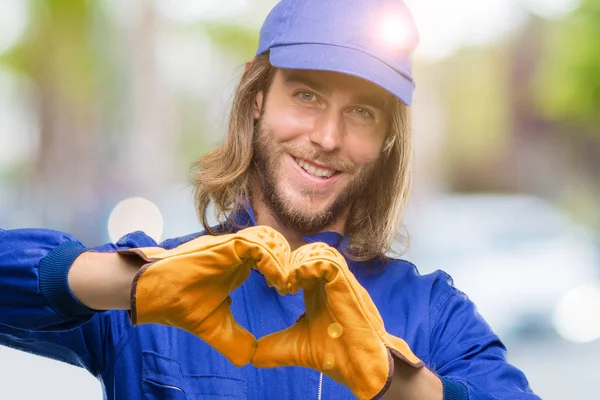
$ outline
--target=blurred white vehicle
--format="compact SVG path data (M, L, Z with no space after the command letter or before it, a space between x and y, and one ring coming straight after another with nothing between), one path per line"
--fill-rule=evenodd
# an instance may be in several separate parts
M556 208L539 198L517 195L491 195L454 195L440 198L418 208L410 207L405 223L412 240L411 248L403 257L417 265L422 274L442 269L454 278L455 286L464 292L475 302L479 311L501 337L535 332L536 337L545 332L552 332L554 312L562 306L564 315L553 325L564 338L562 323L573 334L565 338L575 341L587 341L600 336L600 327L588 326L585 319L580 318L574 322L570 321L577 312L577 302L564 303L565 295L581 286L597 282L600 269L600 257L592 235Z

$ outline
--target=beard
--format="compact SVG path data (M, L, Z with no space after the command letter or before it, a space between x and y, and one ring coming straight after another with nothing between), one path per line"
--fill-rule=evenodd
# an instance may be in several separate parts
M314 149L309 150L289 145L279 144L275 141L272 132L264 128L261 117L256 126L256 130L253 141L253 158L252 162L253 174L260 188L263 201L280 224L288 229L305 234L320 232L340 219L345 211L350 209L352 204L366 189L377 168L378 162L367 165L360 170L350 163L342 161L331 155L325 154ZM289 198L288 200L278 184L281 180L277 175L283 156L287 153L301 159L316 160L332 169L355 175L347 185L339 191L338 195L330 205L322 209L309 212L304 212L294 207ZM302 190L301 194L313 201L318 194L318 190L307 188Z

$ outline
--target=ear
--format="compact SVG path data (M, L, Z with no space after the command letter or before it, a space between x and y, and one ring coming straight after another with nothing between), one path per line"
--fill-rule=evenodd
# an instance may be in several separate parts
M260 118L262 109L263 109L264 93L263 91L259 91L256 96L252 111L254 120L258 120Z

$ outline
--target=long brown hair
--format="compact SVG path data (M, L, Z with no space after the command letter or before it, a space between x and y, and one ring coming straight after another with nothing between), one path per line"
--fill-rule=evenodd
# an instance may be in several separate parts
M234 96L228 127L227 137L221 146L199 159L194 167L195 201L197 214L207 232L211 234L218 234L217 230L210 228L207 214L210 202L214 205L218 220L224 223L231 212L242 206L244 199L249 199L252 174L253 140L255 125L252 111L257 95L260 91L267 92L276 69L270 65L268 54L263 54L248 63ZM405 208L411 185L412 173L411 168L412 146L411 122L409 108L394 97L394 103L391 108L391 120L390 129L377 167L367 188L353 203L346 225L346 233L349 237L347 256L357 260L368 260L383 256L390 248L395 237L399 220Z

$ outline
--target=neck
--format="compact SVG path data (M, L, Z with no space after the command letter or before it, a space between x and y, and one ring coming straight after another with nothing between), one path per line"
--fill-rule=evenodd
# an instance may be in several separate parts
M260 195L254 196L251 197L252 208L254 212L254 216L257 224L271 227L279 232L285 237L289 244L292 251L305 244L302 238L310 233L298 231L287 227L280 223L273 215L271 211ZM347 211L344 211L343 215L335 222L331 225L324 228L321 232L337 232L343 235L345 231L345 223L347 216Z

